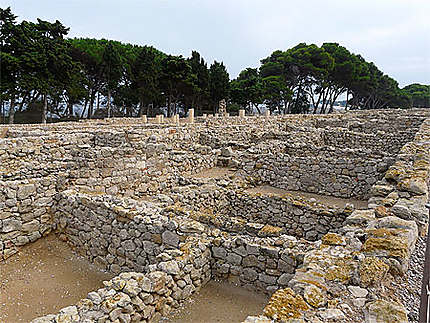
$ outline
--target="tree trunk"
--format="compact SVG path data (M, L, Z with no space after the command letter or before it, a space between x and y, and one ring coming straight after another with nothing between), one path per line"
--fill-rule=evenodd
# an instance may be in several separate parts
M88 102L88 97L86 97L85 100L84 106L81 114L80 119L82 119L84 115L87 108Z
M95 97L95 93L94 90L92 90L90 96L90 102L88 107L88 111L87 118L90 119L93 114L94 106Z
M100 106L100 92L97 92L97 104L95 113L99 110Z
M349 90L347 90L346 96L345 111L348 111L348 102Z
M41 122L42 124L46 124L46 120L47 108L47 96L45 93L44 98L44 102L42 111L42 115Z
M15 108L15 96L16 95L12 94L10 102L9 115L9 124L14 124Z
M68 104L68 111L69 117L72 116L73 116L73 104L71 102L70 97L67 106Z
M110 118L111 114L111 91L112 90L108 89L107 98L107 117Z

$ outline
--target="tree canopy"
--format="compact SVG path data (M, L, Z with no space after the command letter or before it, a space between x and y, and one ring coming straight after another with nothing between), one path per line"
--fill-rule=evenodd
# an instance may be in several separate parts
M331 113L336 102L342 94L346 95L347 107L354 109L370 109L400 107L411 107L412 93L399 89L397 82L377 68L375 64L365 61L363 57L350 52L344 47L336 43L325 43L319 47L314 44L301 43L285 51L276 50L268 57L261 60L261 66L257 69L246 68L231 83L231 100L246 110L251 106L263 105L273 112L282 113ZM426 88L417 89L417 95L421 98ZM422 106L422 99L413 106Z
M9 123L24 113L32 117L24 121L46 122L47 117L57 116L69 119L100 117L154 115L159 113L170 114L186 114L188 109L195 108L197 115L206 112L216 112L220 100L226 99L230 110L246 109L248 113L260 112L265 108L278 113L330 113L341 95L346 95L348 109L370 109L396 107L430 107L430 85L411 84L400 90L396 81L378 69L376 65L336 43L325 43L320 46L302 43L286 50L278 50L262 60L259 68L246 68L232 81L224 63L216 61L209 65L197 50L187 58L164 53L153 47L127 44L112 40L84 38L66 38L69 30L60 21L50 22L39 19L35 22L25 21L18 22L10 8L0 9L1 74L0 85L0 102L2 107L6 104L9 110Z

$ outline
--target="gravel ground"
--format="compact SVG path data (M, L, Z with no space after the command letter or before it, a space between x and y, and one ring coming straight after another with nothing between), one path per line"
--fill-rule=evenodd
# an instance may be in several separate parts
M424 267L426 244L427 237L419 237L416 243L416 248L410 259L409 269L406 276L402 280L403 284L398 280L396 291L396 296L401 299L407 310L409 312L408 317L410 323L418 323L422 278L422 276Z

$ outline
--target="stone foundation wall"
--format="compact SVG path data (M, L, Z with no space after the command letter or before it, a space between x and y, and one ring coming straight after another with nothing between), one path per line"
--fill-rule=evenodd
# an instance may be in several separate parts
M216 278L226 280L232 283L243 286L251 290L257 290L269 294L271 294L278 289L287 286L289 282L293 277L295 271L300 264L303 254L302 249L297 247L298 242L293 236L281 236L275 239L267 238L258 238L250 239L249 236L240 236L215 238L211 247L212 253L212 276Z
M254 193L245 191L243 187L236 186L232 180L225 179L208 183L195 181L191 186L187 181L184 186L177 186L169 196L170 200L169 205L173 205L174 215L185 215L222 230L233 233L241 233L245 232L250 235L259 237L274 236L285 234L307 239L312 241L320 238L329 231L336 232L342 226L345 219L353 210L353 206L349 205L345 207L329 206L287 192L281 195L269 193ZM253 190L252 186L247 188Z
M53 216L51 209L54 203L53 197L56 193L56 180L52 177L47 177L43 179L38 179L14 181L0 181L0 261L7 258L18 252L19 247L36 240L51 231Z
M106 270L116 273L123 271L145 271L149 265L156 263L161 255L171 249L176 249L186 242L187 237L197 236L204 233L206 229L203 225L190 219L183 219L179 218L171 219L163 214L161 206L148 202L140 202L129 199L114 198L104 195L97 196L84 194L69 190L61 193L56 196L57 203L54 212L56 228L70 244L91 261L99 264ZM209 272L209 265L206 264L204 271Z

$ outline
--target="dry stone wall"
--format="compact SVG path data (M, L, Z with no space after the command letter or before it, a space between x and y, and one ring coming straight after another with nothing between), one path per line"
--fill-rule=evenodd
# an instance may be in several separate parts
M272 194L250 193L246 192L243 187L235 186L231 180L218 181L219 185L212 183L200 185L193 185L177 186L171 196L171 203L175 203L175 209L181 215L180 208L196 211L189 215L199 221L218 228L224 231L236 233L246 232L251 235L260 237L271 236L278 236L284 234L291 235L299 238L303 237L309 240L316 240L329 231L336 232L342 225L347 216L353 211L353 206L349 205L345 207L329 206L288 193L281 195Z
M52 211L51 209L54 203L53 197L56 193L56 180L52 177L47 177L43 179L0 181L0 260L5 259L18 252L19 247L34 241L51 232L53 219Z

